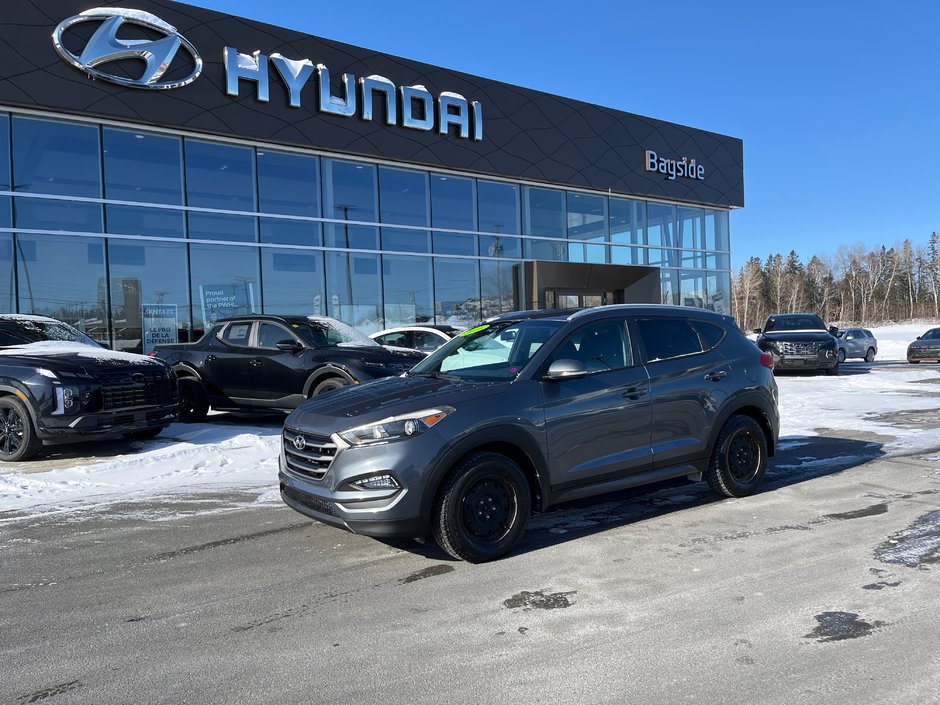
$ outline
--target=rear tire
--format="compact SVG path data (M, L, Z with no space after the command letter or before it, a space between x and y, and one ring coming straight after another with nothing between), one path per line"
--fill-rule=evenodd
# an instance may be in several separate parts
M527 480L519 465L506 456L493 452L484 451L472 454L451 471L437 497L432 512L431 533L440 547L452 557L474 563L481 563L502 557L513 549L524 534L531 508L530 491Z
M349 386L349 382L343 378L339 377L330 377L318 383L315 387L312 393L312 397L344 387Z
M846 355L845 350L840 348L838 352L838 362L841 363L845 362L846 358Z
M908 362L911 364L919 364L920 362L920 360L909 360Z
M839 373L839 365L838 363L830 368L826 368L826 376L837 376Z
M719 432L705 476L713 492L730 497L743 497L753 494L761 485L766 471L767 457L767 440L764 430L757 421L747 416L737 415L731 417Z
M872 363L875 359L875 352L873 348L868 348L864 360L868 363Z
M194 423L203 421L207 416L209 409L208 395L202 382L192 377L186 377L179 380L180 409L179 414L180 421L186 423Z
M38 455L42 448L42 443L37 434L26 406L17 398L13 396L0 397L0 461L13 462L30 460Z

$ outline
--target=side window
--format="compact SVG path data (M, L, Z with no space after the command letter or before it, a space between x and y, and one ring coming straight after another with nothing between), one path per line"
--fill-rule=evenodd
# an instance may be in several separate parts
M275 323L267 322L260 322L258 330L258 347L265 348L276 349L278 343L287 340L296 340L295 336L282 326Z
M429 352L435 350L446 342L436 334L424 331L413 331L414 340L413 347L423 352Z
M679 319L659 318L637 319L637 325L645 349L648 362L670 359L702 352L703 348L698 335L688 321Z
M624 320L604 320L588 324L575 331L555 350L552 361L562 359L573 359L583 363L588 372L601 372L633 366L632 349Z
M247 346L249 341L251 326L251 322L239 323L235 322L228 325L222 332L220 337L225 342L231 345L242 346Z
M399 347L410 347L408 337L406 332L395 332L379 336L375 339L378 344Z
M693 321L692 325L698 333L700 337L705 350L710 350L717 346L724 337L725 331L719 326L703 321Z

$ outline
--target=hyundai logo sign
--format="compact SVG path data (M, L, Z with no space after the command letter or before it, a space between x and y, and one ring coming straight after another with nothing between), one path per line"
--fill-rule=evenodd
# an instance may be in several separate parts
M128 87L163 90L181 87L192 83L202 72L203 62L194 46L176 31L174 27L150 13L144 11L114 8L95 8L66 19L57 26L52 36L55 49L67 62L93 77ZM63 45L63 34L71 27L84 22L101 22L80 55L73 54ZM146 63L143 73L137 79L116 75L100 68L108 63L126 59L139 59ZM181 47L191 56L194 66L190 75L182 79L165 81L161 80L170 67ZM162 36L157 39L118 39L118 32L125 24L134 25L150 30Z
M298 434L293 440L292 442L295 448L299 451L303 451L306 447L306 440L304 436Z

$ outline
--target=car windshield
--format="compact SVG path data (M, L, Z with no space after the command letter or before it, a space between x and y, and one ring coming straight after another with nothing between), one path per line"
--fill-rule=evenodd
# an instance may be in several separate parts
M0 347L16 346L47 341L57 341L81 343L96 347L100 347L94 340L67 324L52 320L30 319L15 319L0 320Z
M920 339L933 340L940 340L940 328L936 328L927 331Z
M311 318L303 322L295 322L291 324L292 329L312 345L316 347L333 346L357 346L380 347L380 345L356 329L335 319Z
M798 315L784 315L772 316L768 318L764 328L765 332L795 331L800 330L818 330L825 331L826 327L822 320L817 315L809 314L802 314Z
M562 322L542 319L520 321L509 321L483 325L461 333L415 366L410 374L414 376L447 376L476 381L493 381L513 379L548 339L563 326Z

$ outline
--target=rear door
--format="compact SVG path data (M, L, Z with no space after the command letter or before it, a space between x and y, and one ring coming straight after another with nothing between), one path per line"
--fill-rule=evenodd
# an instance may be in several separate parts
M651 412L649 381L645 368L636 362L636 354L625 318L611 318L588 323L577 329L560 344L546 362L543 373L554 360L573 359L583 362L590 373L582 379L541 381L544 407L550 480L554 489L561 489L645 471L651 468L650 432Z
M726 332L715 324L676 317L638 318L635 323L649 378L652 407L651 447L654 468L676 465L700 459L707 453L709 440L719 411L733 392L736 384L731 366L717 349Z

